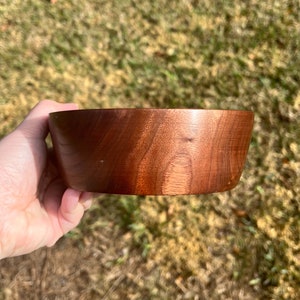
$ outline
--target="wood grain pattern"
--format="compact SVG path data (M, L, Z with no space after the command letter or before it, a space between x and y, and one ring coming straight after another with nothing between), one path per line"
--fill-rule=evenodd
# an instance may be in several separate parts
M253 124L253 113L248 111L180 109L100 109L59 112L50 114L49 125L55 151L62 174L68 186L77 190L104 193L150 195L199 194L217 192L228 190L236 186L240 178L244 165L250 141Z

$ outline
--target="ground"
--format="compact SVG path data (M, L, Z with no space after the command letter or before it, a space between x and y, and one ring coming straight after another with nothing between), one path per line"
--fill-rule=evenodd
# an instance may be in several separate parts
M300 143L300 6L297 0L245 1L207 0L156 1L138 0L48 1L37 0L29 1L0 1L0 138L12 130L38 101L45 98L65 102L75 102L84 108L133 107L185 107L189 108L246 109L255 112L253 136L241 181L234 190L218 194L180 197L134 197L103 195L96 200L91 210L87 212L79 227L64 237L52 248L39 250L29 255L1 260L0 265L0 299L300 299Z

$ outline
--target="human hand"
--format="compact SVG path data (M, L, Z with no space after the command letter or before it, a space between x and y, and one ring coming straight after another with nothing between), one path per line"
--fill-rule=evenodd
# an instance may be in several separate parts
M45 100L38 104L15 130L0 141L0 258L25 254L44 246L52 246L63 235L78 225L86 209L90 207L93 195L89 193L76 191L67 187L64 183L58 172L51 150L47 149L45 139L48 133L48 114L55 111L73 110L78 108L75 104L60 104L53 101Z

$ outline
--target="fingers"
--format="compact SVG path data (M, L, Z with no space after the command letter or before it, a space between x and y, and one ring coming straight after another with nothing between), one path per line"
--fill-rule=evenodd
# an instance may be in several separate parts
M28 138L43 139L47 136L48 132L48 117L49 113L57 111L74 110L78 109L77 105L73 103L66 103L64 104L49 100L43 100L34 107L24 120L18 127L17 130L19 130Z
M84 210L88 210L91 206L93 201L94 195L95 197L94 193L86 192L85 192L81 194L80 201L79 201L82 206L83 206Z
M66 187L63 181L59 178L53 179L47 178L40 182L40 184L37 196L45 209L48 215L53 219L53 223L56 223L58 211L59 211L61 203L61 200L66 190Z
M49 247L54 245L59 238L77 226L82 218L85 210L87 210L92 204L93 193L81 192L68 188L63 189L63 185L57 181L57 185L53 189L48 191L49 193L50 199L44 203L44 207L48 215L52 228L52 232L48 238L46 245Z
M59 221L61 229L64 235L66 233L78 225L82 217L83 217L84 211L90 207L92 203L93 193L82 193L69 188L65 192L62 198L62 201L59 210Z

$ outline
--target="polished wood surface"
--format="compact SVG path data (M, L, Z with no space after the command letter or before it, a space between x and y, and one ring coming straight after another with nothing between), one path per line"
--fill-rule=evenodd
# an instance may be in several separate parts
M253 113L248 111L184 109L97 109L60 112L50 114L49 123L54 148L62 174L68 186L80 191L121 194L156 195L202 194L229 190L236 186L240 178L244 165L250 141L253 124Z

